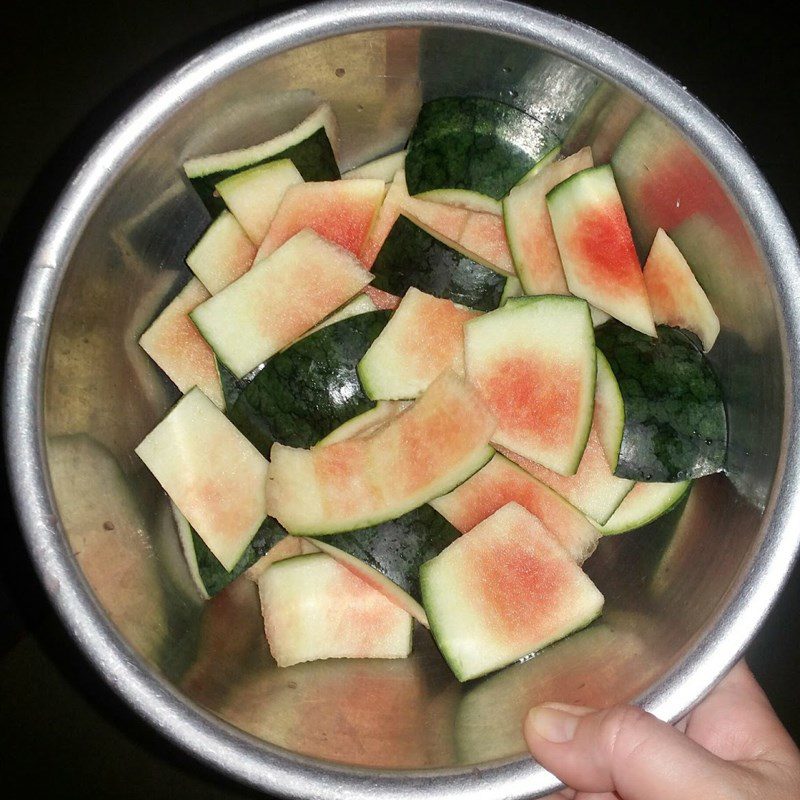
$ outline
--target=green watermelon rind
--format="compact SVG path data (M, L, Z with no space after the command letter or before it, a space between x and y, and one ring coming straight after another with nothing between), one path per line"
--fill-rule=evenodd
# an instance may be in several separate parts
M423 105L408 142L406 161L406 176L409 192L416 195L444 189L467 190L498 201L535 166L536 162L556 145L556 138L542 123L519 109L496 100L472 97L466 98L446 97L429 101ZM508 135L513 130L513 138Z
M616 376L625 406L625 423L619 461L615 472L618 476L645 482L679 482L724 470L727 448L727 419L722 390L710 364L703 354L698 340L683 330L661 326L657 328L658 338L654 339L613 320L596 330L596 345L602 350Z
M375 402L366 395L358 377L357 366L366 351L388 322L391 315L389 311L373 311L346 318L320 329L272 357L240 392L229 413L230 420L266 456L275 442L290 446L307 448L315 445L345 422L375 407ZM223 378L223 388L228 387L227 396L231 395L231 384Z
M498 307L508 278L457 249L457 244L444 242L441 235L435 235L402 212L395 221L372 266L372 271L375 276L371 286L401 297L412 286L424 292L477 310L488 311Z
M652 488L654 494L646 496L643 500L632 491L615 512L605 525L598 526L600 534L604 536L617 535L641 528L675 509L687 495L691 487L692 481L688 480L683 482L671 483L638 483L634 488L638 486Z
M215 216L226 208L225 204L216 191L216 184L242 171L273 161L289 159L293 162L305 181L339 180L340 176L334 147L338 136L336 120L330 107L326 104L321 106L293 129L258 145L228 152L190 159L184 163L184 170L193 187L210 213Z

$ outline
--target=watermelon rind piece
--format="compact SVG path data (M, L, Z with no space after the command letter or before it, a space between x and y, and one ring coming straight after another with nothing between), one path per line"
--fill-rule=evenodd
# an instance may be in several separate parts
M484 467L448 494L431 501L433 507L463 533L467 533L478 524L509 502L516 502L540 519L553 536L577 563L582 563L595 550L599 536L596 526L581 512L555 491L501 454L497 452Z
M689 330L696 334L703 344L703 350L708 353L720 333L720 322L709 300L684 257L676 245L663 229L658 229L643 271L645 283L656 323Z
M605 312L590 305L590 312L594 328L596 328L613 318Z
M298 539L290 536L272 519L266 518L232 570L226 570L198 534L194 530L175 504L171 504L181 546L194 584L202 598L208 599L221 591L237 578L251 569L257 564L262 564L261 570L265 569L268 564L283 558L299 555L302 549Z
M375 276L372 286L400 297L412 286L428 294L477 310L488 311L498 307L508 277L484 264L479 263L460 249L458 244L427 228L417 220L413 220L404 214L399 214L375 259L371 269Z
M267 461L212 402L196 387L187 393L137 447L135 451L224 568L229 571L234 567L256 534L267 514L264 488L267 478Z
M596 352L597 364L597 377L595 395L594 421L606 460L612 472L616 469L619 457L624 427L625 413L623 398L615 376L606 358L598 348Z
M399 400L416 398L447 368L463 375L464 367L463 324L476 317L478 313L447 300L434 297L411 286L386 326L370 346L358 366L358 374L366 395L375 400Z
M383 181L375 179L358 179L358 180L303 183L295 184L286 190L256 255L257 261L270 255L293 236L304 229L311 229L326 239L348 250L355 255L359 254L371 229L386 192L386 187Z
M190 159L184 163L184 171L209 212L214 215L224 210L225 205L215 188L217 184L235 174L271 161L291 159L305 181L339 180L340 175L336 160L336 150L338 143L338 126L331 107L327 104L323 104L291 130L262 143L242 149Z
M419 584L419 567L437 555L462 534L444 517L427 503L397 518L370 527L328 536L323 539L310 539L326 552L330 552L329 548L335 548L369 565L389 579L417 601L421 599Z
M475 389L450 371L438 378L413 405L368 436L345 440L329 446L305 450L275 444L272 448L266 494L269 512L292 534L304 536L323 536L367 527L396 518L451 490L483 466L495 451L488 444L496 423Z
M495 199L479 192L465 189L447 188L441 188L415 193L411 196L430 202L457 207L473 212L500 215L502 211L502 205L499 199Z
M359 179L379 179L387 183L391 183L396 173L404 168L406 150L389 154L365 163L360 166L344 172L341 177L346 180Z
M257 262L245 275L194 310L190 316L218 357L237 378L241 378L268 358L307 331L363 289L373 278L352 254L323 238L311 230L302 230L267 258Z
M375 404L364 392L357 373L357 365L371 344L385 327L390 318L390 311L375 311L353 316L324 327L303 338L268 360L248 384L241 389L229 413L230 420L267 457L274 442L305 448L316 444L343 423L373 408Z
M562 144L558 143L551 148L543 155L526 175L518 182L521 183L529 179L533 178L547 166L553 162L559 160L562 155Z
M411 616L325 553L316 553L289 558L271 565L259 579L258 584L266 633L271 653L280 668L303 662L331 658L406 658L411 652L413 625Z
M593 330L587 304L580 299L555 295L511 298L499 309L467 322L464 327L466 372L468 378L479 390L498 422L492 441L564 475L573 474L578 467L591 427L596 376L596 360Z
M254 262L256 247L231 212L224 210L210 225L186 257L186 264L212 295L216 294L249 270Z
M605 536L624 533L644 526L674 509L689 491L692 480L672 483L650 483L640 482L636 484L607 522L599 527L600 533Z
M513 276L510 276L507 281L502 295L500 306L504 305L509 299L524 296L525 292L519 279Z
M289 187L303 182L303 178L290 159L280 159L238 173L218 183L216 189L230 211L235 217L253 244L258 248L264 239L285 194Z
M413 195L426 194L440 190L461 190L461 202L475 202L474 194L499 202L533 167L556 143L556 137L539 121L518 109L499 101L475 97L446 97L432 100L423 104L408 142L405 168L409 192Z
M359 258L367 267L371 267L398 217L402 212L430 230L435 231L453 241L458 241L464 229L469 214L467 210L410 196L407 190L404 171L400 170L394 176L382 204L359 254Z
M591 149L585 148L562 160L552 161L514 187L503 201L503 213L508 240L514 267L526 294L533 295L548 294L569 294L568 288L547 205L546 197L549 191L575 173L593 166Z
M139 339L139 344L180 390L183 394L196 386L220 408L225 409L223 391L213 352L188 315L211 296L198 278L192 278L151 324Z
M610 166L604 165L577 172L547 193L547 204L569 291L642 333L655 337L655 328L643 276L625 211Z
M371 433L378 427L396 416L411 405L411 401L378 401L373 408L365 411L340 425L333 431L318 442L316 446L324 446Z
M605 355L616 377L624 402L625 422L619 460L615 471L618 476L646 482L679 482L720 471L724 467L727 449L727 420L721 385L695 337L676 328L658 325L658 339L652 339L613 320L596 330L596 345Z
M378 310L374 302L368 294L360 294L350 300L301 337L298 341L328 326L352 317Z
M612 471L606 459L600 439L598 420L594 419L586 445L576 472L571 475L563 475L546 468L532 460L521 456L503 447L497 445L499 451L519 466L558 493L597 524L605 523L632 489L634 485L634 481L616 476Z
M552 537L540 521L519 505L509 503L421 567L420 574L423 602L436 643L457 679L464 682L497 670L586 626L600 615L604 600L599 590Z
M463 230L457 241L461 249L475 260L509 276L517 277L508 242L502 213L480 213L472 211L468 215Z
M313 542L319 551L325 553L382 594L393 603L405 611L427 629L429 625L426 613L420 602L409 594L396 583L379 570L357 557L328 543L326 539L315 539L299 537L290 537L302 542Z
M368 528L316 539L305 539L353 571L409 613L423 625L428 628L427 616L420 603L419 570L422 564L434 557L460 536L460 532L427 503L396 519Z

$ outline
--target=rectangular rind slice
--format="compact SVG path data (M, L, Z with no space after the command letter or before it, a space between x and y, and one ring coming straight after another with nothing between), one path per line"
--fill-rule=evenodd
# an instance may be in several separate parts
M547 193L557 185L575 173L593 166L591 149L587 147L564 159L548 163L529 176L511 190L503 202L503 212L508 240L514 267L526 294L534 295L547 294L570 294L567 284L546 201Z
M230 211L223 211L211 224L186 258L187 265L213 296L249 270L254 260L256 249L244 230Z
M539 520L517 504L511 502L422 566L420 578L424 605L435 641L458 680L463 682L492 672L548 645L587 625L601 613L604 600L597 588L546 530Z
M408 291L387 325L370 347L358 367L359 378L368 396L376 400L398 400L416 398L446 369L451 369L462 376L464 371L463 342L463 326L465 322L476 317L478 313L447 300L434 297L412 287Z
M222 362L239 378L245 375L275 353L307 331L367 285L372 277L350 253L309 230L304 230L294 236L268 258L256 263L248 273L193 311L191 317Z
M625 417L624 401L616 378L606 357L598 347L596 351L597 363L597 376L593 425L596 429L606 460L612 472L616 469L619 457L624 429Z
M218 183L216 189L253 244L258 247L264 239L285 194L289 187L303 182L303 178L290 159L280 159L238 173Z
M138 341L141 346L183 393L196 386L221 409L225 409L225 401L213 351L190 318L189 313L211 297L198 278L192 278L142 335Z
M314 182L295 185L287 189L256 255L256 260L267 257L300 230L308 228L316 231L319 235L351 252L355 255L359 254L386 192L385 182L375 179L360 179L347 181Z
M399 414L411 405L411 401L378 401L375 407L345 422L317 443L316 447L326 446L341 441L369 434L385 423Z
M674 483L652 483L640 482L636 484L606 523L599 528L601 535L613 535L623 533L644 526L672 510L688 491L692 480Z
M403 169L406 153L405 149L398 152L389 154L365 163L342 174L342 179L346 180L367 178L372 179L381 179L386 183L390 183L398 171Z
M611 167L607 165L580 171L548 192L547 203L569 290L632 328L651 336L657 335L641 269L628 222Z
M692 331L701 339L705 353L711 349L720 331L720 322L703 289L695 277L688 263L676 245L663 229L658 229L643 271L644 279L656 324L663 324Z
M467 533L509 502L518 503L539 519L552 535L577 563L582 563L595 549L599 536L597 528L582 513L556 492L502 455L497 453L484 467L451 492L429 502L434 508L463 533Z
M275 160L290 158L306 181L336 180L340 177L336 160L336 151L338 143L338 126L331 107L327 103L320 106L294 128L267 141L246 148L189 159L184 164L184 171L206 206L213 215L224 208L224 203L215 193L216 184L236 173Z
M493 441L565 475L574 473L579 464L591 425L596 375L596 362L593 327L586 303L576 298L551 295L509 299L503 307L467 323L464 328L467 377L479 390L498 422Z
M496 424L473 387L449 372L439 377L413 405L369 436L342 441L326 447L305 450L273 445L266 498L269 512L294 535L319 536L353 530L395 518L452 489L475 472L489 460L494 450L487 445Z
M465 226L469 211L462 209L409 196L406 185L404 172L400 170L395 175L372 226L359 254L360 260L370 269L399 215L404 213L413 217L431 229L447 236L453 240L458 240Z
M198 534L226 569L232 569L266 517L265 488L268 463L213 403L198 389L192 389L138 446L136 452Z
M608 465L598 433L597 427L593 425L577 470L573 475L565 476L546 468L534 461L521 456L499 445L498 450L530 474L550 487L598 524L602 524L606 522L633 487L633 481L615 476Z
M413 286L429 294L458 303L477 310L491 310L498 307L506 283L509 277L497 271L490 265L481 263L461 249L457 243L440 232L436 232L403 212L397 217L372 266L375 277L374 286L401 297Z
M287 667L298 663L327 658L405 658L411 651L413 623L411 616L326 554L318 553L286 559L271 565L258 580L265 630L271 652L279 667Z
M502 215L484 212L470 212L458 242L465 251L474 255L478 261L489 264L499 271L511 276L516 276Z

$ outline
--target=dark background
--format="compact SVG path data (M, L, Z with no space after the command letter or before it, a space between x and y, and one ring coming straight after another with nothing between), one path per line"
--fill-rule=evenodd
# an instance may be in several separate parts
M3 4L5 32L0 50L0 238L0 319L3 337L27 255L36 234L62 186L87 150L124 109L165 73L226 33L299 4L264 0L119 0L106 4L63 3L55 7L13 0ZM200 766L152 732L119 703L68 640L46 602L29 565L1 480L0 510L5 510L5 544L0 554L0 795L11 797L54 791L57 797L150 798L191 796L198 799L256 797ZM596 27L635 49L676 78L720 116L738 134L772 184L792 221L800 218L800 167L796 157L800 132L796 88L800 65L795 29L780 13L744 4L709 2L651 4L626 0L573 2L543 2L540 6ZM796 740L800 740L800 702L797 687L800 647L800 571L796 571L747 658Z

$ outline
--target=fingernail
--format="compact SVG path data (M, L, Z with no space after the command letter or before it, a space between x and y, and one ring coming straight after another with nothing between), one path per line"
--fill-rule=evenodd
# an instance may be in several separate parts
M528 718L528 724L538 736L552 743L564 743L572 740L582 715L579 708L574 711L579 713L573 713L572 709L566 711L564 706L555 707L551 706L540 706L530 710Z

